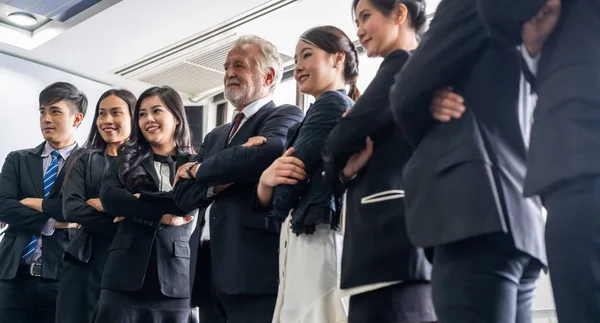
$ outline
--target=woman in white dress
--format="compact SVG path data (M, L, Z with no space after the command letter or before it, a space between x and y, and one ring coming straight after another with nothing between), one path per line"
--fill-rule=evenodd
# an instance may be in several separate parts
M333 26L323 26L308 30L301 36L296 48L294 75L301 92L314 97L315 101L307 112L304 121L290 128L287 140L287 152L263 172L256 193L258 207L272 208L274 215L283 221L280 245L280 281L277 303L272 323L331 323L346 322L346 316L339 291L336 248L339 237L338 228L341 199L334 197L332 187L324 181L321 153L330 130L335 126L347 108L351 107L360 94L356 88L356 80L358 76L358 55L354 45L343 31ZM348 95L345 89L349 85Z

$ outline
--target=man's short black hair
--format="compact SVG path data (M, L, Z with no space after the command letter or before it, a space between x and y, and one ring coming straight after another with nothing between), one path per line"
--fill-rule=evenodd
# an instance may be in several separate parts
M39 95L39 103L40 107L43 107L54 104L62 100L68 101L69 108L76 113L81 113L85 116L87 108L88 102L86 95L73 85L65 82L56 82L46 87Z

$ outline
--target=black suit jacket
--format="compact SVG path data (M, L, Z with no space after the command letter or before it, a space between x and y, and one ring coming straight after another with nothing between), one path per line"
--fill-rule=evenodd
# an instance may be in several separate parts
M561 186L566 181L587 176L600 176L600 88L600 2L593 0L564 0L562 6L561 19L557 28L545 44L539 64L536 80L538 99L531 136L528 160L528 172L525 187L525 195L543 194Z
M79 234L73 239L66 252L80 261L86 263L90 262L93 248L95 256L105 259L108 254L108 249L118 227L118 223L113 223L114 218L103 212L99 212L85 202L93 198L99 198L101 183L109 164L105 153L99 151L85 154L79 158L73 167L62 190L62 197L64 217L70 222L81 224L83 228L79 230ZM93 262L103 266L104 262Z
M195 180L185 180L178 183L175 188L175 200L184 211L200 207L199 214L203 216L206 209L213 202L210 212L211 251L213 279L219 291L228 294L273 294L277 292L279 232L281 226L280 221L269 211L252 209L253 191L262 173L283 151L286 137L289 127L301 121L303 117L302 111L295 106L285 105L276 108L274 103L270 102L264 106L243 125L228 145L227 141L232 125L228 124L216 128L207 135L195 159L201 163ZM256 147L240 147L252 136L262 136L267 138L267 143ZM236 183L217 195L208 198L207 193L208 187L229 183ZM201 234L200 227L194 235L198 241ZM196 252L198 247L191 246ZM210 286L203 286L199 288L210 288Z
M340 182L339 175L350 156L364 148L366 136L371 136L375 146L368 164L348 186L346 198L346 215L342 261L341 288L348 288L375 283L403 280L430 280L431 266L426 259L423 250L414 246L409 240L406 232L404 212L402 171L406 162L412 153L412 148L403 137L393 120L389 104L389 90L394 80L394 76L404 65L411 55L406 51L398 50L385 58L373 80L351 110L330 133L324 154L325 165L328 176L336 187ZM338 194L343 193L343 187L338 190Z
M493 232L506 232L512 235L516 248L545 263L544 232L544 221L539 200L535 198L522 198L522 191L526 168L526 152L519 126L518 113L519 83L521 72L521 55L515 48L507 50L489 49L480 57L473 57L475 64L471 73L464 74L463 79L451 84L465 99L466 111L460 119L441 124L430 121L423 123L410 116L429 114L429 104L420 106L394 105L393 110L400 125L405 128L411 127L417 131L407 133L412 142L419 144L404 171L404 181L406 189L407 229L412 241L421 246L435 246ZM419 80L420 75L406 75L403 70L403 78ZM392 98L404 94L398 86L392 94ZM427 67L433 69L446 62L441 61ZM435 47L421 48L421 50L436 51ZM455 31L448 31L451 38ZM409 136L417 133L417 137Z
M137 291L142 288L149 266L157 265L160 288L163 295L176 298L190 298L190 246L189 242L193 229L192 222L178 227L164 226L159 222L163 214L185 215L186 213L177 208L173 200L173 192L159 192L159 179L153 164L153 156L143 159L142 166L148 176L139 186L129 192L121 183L118 173L119 159L109 167L103 180L100 192L100 198L106 213L115 216L121 216L127 218L120 222L117 232L112 242L102 278L101 288L122 291ZM180 166L190 161L190 154L177 152L176 166ZM153 252L156 256L156 263L148 263ZM141 193L139 200L133 193Z
M48 220L53 218L60 222L67 222L63 215L61 201L59 197L65 171L64 166L58 174L48 199L44 199L42 206L43 212L39 212L22 205L19 201L25 198L44 198L43 175L43 160L41 156L45 142L35 148L11 152L5 160L0 177L0 221L10 225L0 243L0 279L11 279L15 278L20 261L21 254L25 246L30 242L32 235L41 235L41 231ZM63 261L63 255L70 241L70 230L64 229L56 229L53 236L43 236L42 271L42 277L55 280L59 279Z

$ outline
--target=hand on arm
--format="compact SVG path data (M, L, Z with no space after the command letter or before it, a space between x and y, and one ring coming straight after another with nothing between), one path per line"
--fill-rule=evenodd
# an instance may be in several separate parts
M57 229L80 229L81 227L81 225L76 223L62 222L58 222L57 220L54 224L54 228Z
M457 119L461 118L463 113L465 112L464 99L463 97L453 92L452 86L438 90L435 94L430 107L430 110L432 117L441 122L450 122L453 118Z
M373 142L370 137L366 137L366 145L364 149L352 155L348 160L342 172L342 176L344 177L344 180L350 180L354 178L358 173L368 162L373 152Z
M99 212L104 212L104 209L101 202L99 198L91 198L93 199L88 199L86 202L86 204L92 207Z
M248 139L248 141L241 146L244 147L251 147L260 146L267 142L267 138L260 136L256 136ZM216 194L220 193L234 184L235 183L231 183L227 184L224 184L215 186L213 192Z
M523 25L522 34L523 42L530 56L535 57L540 54L546 41L557 25L561 15L561 0L549 0L539 11L536 16Z
M307 175L304 169L305 167L304 163L298 158L291 156L294 151L294 148L289 148L281 157L277 159L262 173L257 190L258 199L263 207L270 207L273 194L273 188L279 185L284 184L295 185L300 181L305 179Z
M176 178L175 176L173 187L175 187L179 180L184 179L195 179L197 170L200 164L201 163L195 162L189 162L179 167L176 173Z

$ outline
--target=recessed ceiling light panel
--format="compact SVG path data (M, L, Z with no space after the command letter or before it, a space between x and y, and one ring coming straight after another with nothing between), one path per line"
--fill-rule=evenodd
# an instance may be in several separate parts
M22 12L15 12L8 15L8 20L18 25L23 26L31 26L36 24L37 23L37 19L32 15L28 13Z

